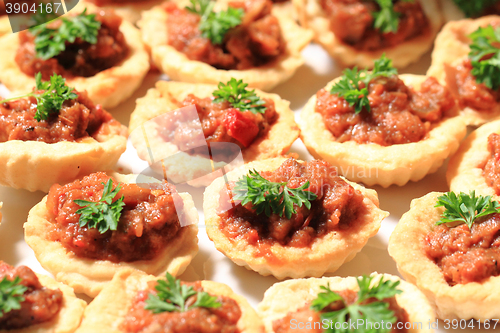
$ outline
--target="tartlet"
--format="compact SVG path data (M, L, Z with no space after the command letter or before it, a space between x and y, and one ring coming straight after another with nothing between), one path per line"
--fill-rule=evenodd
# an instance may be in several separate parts
M313 33L300 27L292 18L285 15L280 15L280 11L272 11L273 15L278 19L281 33L286 44L285 52L276 60L264 66L243 70L226 70L218 69L203 62L191 60L185 55L168 44L168 34L166 22L168 15L165 10L158 6L142 13L142 17L138 24L141 28L143 41L151 50L153 61L157 67L169 76L172 80L189 82L217 84L219 82L227 82L232 78L241 79L252 87L267 91L279 84L289 79L304 62L300 52L309 43ZM215 7L216 11L227 7L227 1L218 1ZM188 1L175 1L180 8L189 5Z
M267 249L275 259L267 260L266 256L258 246L250 243L242 237L230 238L220 230L221 218L218 213L221 206L221 190L227 186L226 181L236 181L250 170L265 171L274 171L288 159L282 157L272 159L252 162L234 170L217 179L204 191L204 209L205 223L208 236L214 243L215 247L238 265L243 266L264 276L272 275L279 279L289 277L296 278L308 276L318 277L327 272L334 272L344 263L353 259L371 237L375 235L380 227L382 220L389 215L378 208L378 198L376 192L353 183L348 182L354 189L360 191L363 197L359 211L355 221L360 223L353 224L345 231L332 231L314 239L310 245L303 247L293 247L275 242Z
M500 17L492 15L482 17L478 19L465 19L448 22L436 37L434 49L432 53L432 62L427 72L427 76L434 76L439 80L441 84L453 87L452 91L456 89L456 82L451 81L451 68L463 67L463 63L467 60L470 49L469 45L472 41L467 37L480 27L485 27L491 24L494 26L500 24ZM500 117L500 103L496 103L494 107L487 110L480 111L468 106L464 106L460 112L468 125L477 126ZM458 91L453 92L458 95Z
M337 291L347 289L357 291L359 288L355 277L325 277L319 278L298 279L281 282L275 284L265 292L263 300L258 306L258 312L264 322L267 333L273 333L273 322L286 316L289 312L293 312L314 300L321 291L320 287L329 284L330 290ZM412 333L423 332L433 332L434 330L429 327L429 323L435 321L434 311L425 297L416 287L396 276L385 274L372 273L371 276L375 276L375 282L381 279L401 282L397 288L403 292L395 296L399 306L406 310L409 316L409 323L422 323L422 329L411 329L408 331ZM300 321L304 319L297 319Z
M130 268L143 271L149 274L161 276L168 272L175 276L182 274L198 251L197 238L197 228L198 215L191 197L188 193L180 193L184 205L183 218L183 225L172 240L153 259L128 262L114 262L107 260L97 260L79 257L73 252L64 247L60 242L51 240L51 233L54 228L48 219L49 213L46 206L47 197L43 198L41 202L33 207L30 211L27 221L24 225L26 242L33 250L38 260L43 267L54 275L57 280L71 286L78 293L84 293L94 298L110 280L111 281L114 275L124 268ZM137 177L133 175L111 174L119 182L135 183ZM157 182L151 178L152 183Z
M438 197L444 193L432 192L411 202L410 210L402 216L390 238L388 249L389 253L397 263L398 270L407 281L417 286L426 296L436 309L438 319L469 319L473 318L480 321L496 318L500 315L498 304L498 297L492 294L492 290L496 290L500 282L500 277L491 277L480 283L474 282L463 284L450 285L445 279L443 272L437 264L428 257L423 247L424 239L440 218L444 210L442 207L434 208Z
M48 321L23 328L18 329L0 330L0 332L21 333L73 333L80 325L85 309L87 305L86 302L76 297L72 288L62 283L56 281L51 277L41 274L37 274L35 273L42 286L53 290L58 288L62 293L62 302L60 310L53 318Z
M331 56L339 60L344 66L373 67L373 61L385 53L389 59L392 59L395 67L400 68L405 67L411 63L416 61L431 48L435 37L442 25L442 19L440 9L436 1L430 0L419 0L423 10L429 22L429 30L426 34L412 38L392 47L388 47L373 51L368 51L358 50L337 38L330 28L330 22L328 17L321 5L321 0L293 0L295 8L302 26L314 31L314 41L321 45Z
M81 91L87 91L88 95L96 104L100 104L106 108L111 108L116 106L131 96L134 91L138 88L149 69L149 57L142 42L140 32L130 22L123 20L120 26L120 30L125 37L126 43L129 49L127 55L123 61L117 65L108 69L104 70L93 76L89 77L83 77L75 76L67 79L67 84ZM35 78L23 73L15 60L17 50L20 44L18 34L10 34L2 37L1 42L4 46L0 51L0 81L15 95L28 92L28 89L35 85ZM98 12L97 8L88 4L81 3L72 10L72 13L81 13L86 7L88 12Z
M173 143L167 142L158 134L161 128L157 123L151 120L156 117L179 108L177 101L182 101L187 95L192 94L201 98L211 97L213 91L218 90L216 85L158 81L155 88L149 90L145 97L138 99L135 110L131 115L129 130L131 141L137 151L140 158L149 162L154 167L159 165L152 163L150 152L163 154L163 158L177 153L178 157L175 161L165 167L169 178L175 181L187 179L189 184L195 186L201 186L208 185L214 178L222 175L220 170L213 175L197 179L200 175L204 175L211 161L205 157L199 156L192 156L183 152ZM270 127L268 132L264 136L258 137L247 147L242 150L242 158L246 162L274 157L285 154L299 135L299 130L288 102L275 94L266 93L257 90L256 94L261 97L271 99L274 103L278 118ZM220 167L225 164L219 162L214 162L214 167ZM143 134L147 133L148 147Z
M144 290L148 288L148 282L156 281L157 277L142 274L136 271L125 270L117 274L114 278L86 309L82 323L76 333L100 333L122 333L124 332L120 327L138 291ZM221 283L209 281L201 281L201 285L205 291L214 296L225 296L235 300L241 309L242 315L237 323L237 326L240 332L251 333L259 333L263 331L261 320L253 309L244 298L236 294L227 286Z
M458 193L460 192L469 193L470 190L475 190L477 194L484 195L497 196L494 188L488 185L483 174L486 162L491 155L488 149L488 138L490 134L495 133L500 134L500 119L483 125L470 134L462 143L457 151L450 159L446 175L451 191Z
M140 18L143 11L147 10L156 5L160 4L163 0L134 0L130 1L118 1L114 3L108 3L101 6L97 5L102 8L108 9L112 9L119 15L128 21L132 23L136 23ZM84 2L90 3L95 5L100 1L92 0L84 0Z
M410 181L418 181L428 174L436 171L443 163L445 159L458 149L460 141L465 137L466 131L465 123L461 117L452 117L441 121L427 133L423 140L416 142L383 146L373 143L359 144L354 141L338 142L332 133L327 128L321 114L315 111L317 98L315 94L303 108L300 117L301 138L308 150L314 157L323 159L337 167L339 172L351 181L362 182L369 186L377 184L386 187L395 184L401 186ZM423 76L405 74L398 77L407 85L419 90L420 85L427 78ZM330 82L325 89L329 90L337 79Z

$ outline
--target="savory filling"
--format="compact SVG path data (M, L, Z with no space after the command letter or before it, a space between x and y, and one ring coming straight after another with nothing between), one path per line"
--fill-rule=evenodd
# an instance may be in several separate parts
M209 39L203 36L199 28L201 16L179 8L175 3L167 2L164 7L168 14L167 24L169 44L177 50L185 54L189 59L204 62L218 69L233 69L242 70L266 65L275 60L285 52L285 45L277 18L271 14L272 4L271 0L258 0L252 1L248 1L231 4L234 8L243 8L245 13L240 25L228 31L223 38L221 43L215 44Z
M102 24L97 34L96 43L90 43L80 38L76 38L74 42L66 42L64 50L54 57L45 60L37 56L35 49L35 36L28 29L19 33L19 39L20 45L16 54L15 60L22 72L30 76L32 76L41 71L43 80L48 80L50 76L55 73L63 76L67 78L76 76L87 77L91 77L104 70L108 69L117 65L127 57L129 50L125 37L119 29L122 21L122 18L110 11L101 10L96 15L96 19ZM48 26L56 30L61 24L61 20L56 20Z
M476 77L471 74L473 67L470 60L465 60L461 65L454 67L446 66L446 79L451 90L453 92L460 103L461 107L470 107L478 111L487 113L493 110L497 106L500 101L500 90L495 90L488 88L484 83L478 83Z
M497 194L500 194L500 135L493 133L488 136L488 149L491 155L487 161L484 167L483 175L487 184L494 189Z
M309 328L303 332L314 333L322 333L327 331L323 329L324 325L320 317L322 313L342 310L346 307L356 302L358 295L355 291L346 289L336 292L344 299L333 302L327 307L320 312L311 309L310 303L300 308L293 312L289 312L286 316L273 322L273 332L278 333L292 333L297 332L297 328L290 323L302 323L304 327ZM397 319L397 323L393 323L391 333L403 333L409 331L404 328L404 324L409 321L408 313L402 308L398 304L394 296L383 300L383 302L390 304L388 310L392 310ZM377 300L372 298L366 301L360 303L362 304L368 304ZM403 328L398 329L398 327L403 327Z
M53 185L48 195L47 206L50 221L53 225L52 240L60 242L64 247L80 257L101 260L109 260L113 262L130 262L138 260L149 260L154 258L165 248L166 244L180 232L180 221L176 209L182 209L183 205L182 200L174 188L166 182L159 184L148 184L143 186L123 183L115 199L123 197L124 207L118 220L116 230L111 229L102 233L97 227L90 227L90 223L81 227L79 221L82 215L76 212L83 207L77 203L79 199L98 203L103 195L105 185L111 178L104 173L98 172L63 186Z
M15 268L1 261L0 262L0 281L6 279L10 281L14 281L19 278L19 285L24 287L25 291L20 295L16 295L16 298L21 297L25 300L19 300L20 309L13 309L6 313L0 312L0 330L10 330L19 329L49 321L56 316L62 307L63 295L59 289L53 290L42 286L38 278L32 270L25 266L20 266ZM10 302L15 301L10 298Z
M237 323L241 316L241 311L237 303L233 299L223 296L217 296L217 301L222 305L213 308L199 307L194 307L186 311L182 312L177 311L156 313L145 309L146 305L146 301L151 293L156 294L154 285L150 285L150 290L139 291L132 304L120 328L127 333L152 332L157 333L239 333ZM200 282L194 283L183 283L181 285L192 286L195 291L203 291ZM196 296L192 296L185 302L188 306L193 305L196 301Z
M353 141L357 143L374 143L384 146L414 142L424 139L433 126L445 117L450 116L454 109L455 102L448 89L440 85L435 78L429 77L423 82L419 91L407 86L396 75L388 77L377 77L369 82L368 86L370 111L364 109L359 112L355 112L355 107L347 102L344 98L323 89L318 92L315 110L321 114L327 128L333 135L338 142ZM364 88L364 82L359 82L360 88Z
M41 141L47 143L54 143L62 141L73 141L90 136L94 137L100 134L104 135L110 133L110 126L114 126L119 123L107 112L99 105L95 105L88 97L86 93L78 93L78 97L73 100L66 100L58 113L50 113L47 120L43 120L39 121L34 118L37 113L37 102L35 97L29 97L7 102L0 104L0 142L4 142L12 140L33 141Z
M266 250L275 243L295 247L307 247L316 239L332 231L349 237L352 227L360 222L356 217L361 213L362 207L363 195L337 175L336 169L324 161L316 160L302 164L291 158L274 171L259 172L261 176L272 182L285 183L288 188L299 188L309 181L308 191L316 195L316 199L311 201L311 207L294 205L295 212L288 218L284 215L273 213L268 216L264 213L258 214L250 202L246 205L236 204L230 209L219 213L221 220L219 227L226 237L230 239L243 238L250 244L257 246L263 250L263 255L273 257ZM225 187L221 191L221 198L230 198ZM221 200L221 211L224 204Z
M399 19L399 24L396 32L384 32L374 27L375 16L372 14L381 10L380 6L373 0L321 0L321 5L330 19L330 27L336 37L345 43L359 50L376 50L397 45L405 41L415 37L427 34L429 30L429 22L419 2L398 0L394 1L394 5L393 9Z
M88 0L98 6L102 6L118 4L129 4L146 2L143 0Z
M472 282L480 282L492 276L496 276L500 275L500 269L497 264L500 260L500 214L493 214L483 219L482 221L474 223L470 229L465 223L451 228L445 225L436 226L424 239L424 248L426 255L439 266L443 273L445 279L449 285L464 284Z
M158 124L161 129L160 134L165 141L174 143L180 150L185 151L197 147L196 135L197 136L200 122L207 143L216 142L229 142L237 144L243 150L258 138L263 136L268 132L270 127L277 119L278 115L275 109L274 101L268 99L264 99L266 109L265 113L253 113L249 111L242 111L232 107L230 103L226 101L217 103L213 103L213 98L199 98L191 94L182 101L178 103L179 108L191 105L195 105L198 113L199 120L187 121L181 111L175 111L168 114L168 117L159 117ZM203 151L194 149L193 153L203 153Z

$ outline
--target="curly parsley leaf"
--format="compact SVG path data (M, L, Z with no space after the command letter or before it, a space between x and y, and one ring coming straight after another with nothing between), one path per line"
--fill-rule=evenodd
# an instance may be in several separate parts
M357 114L361 112L363 108L369 112L371 110L368 97L368 84L372 79L383 76L388 77L398 74L397 70L392 65L392 60L388 59L385 54L374 62L374 68L370 73L366 69L362 70L358 70L356 66L352 69L346 68L341 77L332 87L329 94L336 94L340 97L344 98L350 105L355 107L355 113Z
M97 202L76 199L74 202L82 208L76 211L77 214L81 214L79 220L79 226L81 227L88 226L88 228L98 228L99 233L103 234L109 230L117 230L118 222L125 203L123 202L124 196L112 203L112 201L116 196L121 188L119 183L113 191L112 189L113 183L110 178L104 187L101 199Z
M79 38L91 44L96 44L98 32L101 26L101 22L95 19L96 14L87 14L85 9L81 14L67 18L65 17L61 18L61 25L57 28L50 28L49 25L50 22L38 25L29 29L35 36L35 49L37 57L46 60L58 55L66 49L66 43L74 43L77 38Z
M494 5L497 0L472 0L474 1L468 0L453 0L456 5L462 10L467 17L475 17L480 16L484 9L485 9L493 5Z
M20 284L21 280L20 277L16 277L13 281L7 279L5 276L0 282L0 319L5 314L13 310L17 310L21 308L21 304L25 299L22 295L29 289L25 286Z
M37 110L33 118L39 122L42 120L48 120L51 114L58 114L62 107L65 101L75 99L79 96L74 92L74 88L69 87L65 84L66 80L62 76L56 75L51 76L50 81L42 82L41 73L37 73L35 76L36 86L35 91L25 95L11 98L0 101L0 104L13 100L28 97L35 97L37 101Z
M493 201L491 196L475 196L475 191L471 191L468 195L462 192L458 196L453 192L449 192L439 197L435 207L445 207L445 209L440 220L436 224L438 225L453 222L464 222L471 229L474 222L479 218L492 214L500 212L500 205L497 201Z
M214 91L212 95L216 98L211 102L218 103L226 101L230 103L233 107L238 109L241 111L249 111L255 114L260 113L265 113L266 109L265 105L265 101L255 94L255 90L248 90L245 88L249 85L243 82L243 80L238 80L231 78L227 84L220 82L218 85L218 90Z
M500 27L494 28L490 25L486 27L479 27L476 31L469 35L469 38L473 41L470 45L469 59L471 60L472 68L471 74L475 77L477 82L485 84L489 88L495 90L500 89Z
M248 175L244 176L237 181L233 191L235 196L235 200L241 200L242 206L252 202L252 208L255 209L257 214L264 212L268 217L273 213L278 214L281 218L284 214L289 220L293 214L296 213L295 205L301 208L303 204L307 209L311 209L311 202L317 198L316 194L306 190L309 186L309 181L297 188L289 188L286 182L272 182L264 178L254 169L249 171Z
M230 7L225 11L213 12L214 2L209 0L190 0L192 6L187 6L186 9L190 12L201 16L199 28L202 33L202 36L210 40L214 44L222 44L225 36L229 30L241 24L244 13L243 9Z
M320 287L324 292L318 294L317 298L311 302L311 309L319 312L325 310L320 316L322 321L333 322L324 333L336 333L340 331L334 329L340 325L334 325L337 323L341 324L348 321L355 322L360 318L365 323L364 327L348 328L341 332L372 333L386 333L390 332L386 325L379 325L382 321L386 323L395 323L397 319L393 311L389 309L389 304L382 300L392 297L402 292L397 287L400 282L380 279L378 283L373 284L374 277L364 276L356 279L360 289L356 302L348 305L344 303L344 308L334 311L328 311L328 307L332 303L338 301L343 301L342 297L338 294L330 289L329 285ZM369 298L376 298L378 301L366 303ZM370 327L379 327L379 329L372 330Z
M394 8L393 0L375 0L379 6L380 10L372 13L374 20L373 24L375 28L380 30L383 33L393 33L397 32L399 24L399 19L401 14L395 11ZM414 0L400 0L406 2L414 2Z
M166 280L158 280L155 288L158 294L149 293L146 303L145 309L154 312L152 313L171 312L184 312L196 307L213 308L217 308L221 306L221 303L217 302L216 298L203 291L197 292L190 286L182 285L179 280L174 278L168 271L166 274ZM196 296L196 301L189 307L186 306L187 301L191 296Z

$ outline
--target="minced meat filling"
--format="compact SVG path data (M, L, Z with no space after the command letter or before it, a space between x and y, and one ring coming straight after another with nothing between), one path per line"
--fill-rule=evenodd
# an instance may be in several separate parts
M488 148L491 155L487 161L484 167L483 175L487 184L495 190L496 194L500 194L500 135L495 133L491 133L488 138Z
M376 50L393 46L400 44L405 41L421 35L427 34L429 29L429 22L418 0L411 2L400 0L396 0L394 4L394 11L399 14L399 24L397 32L383 33L373 27L374 18L373 13L381 9L375 1L365 0L321 0L321 5L330 19L330 27L336 37L345 43L359 50Z
M101 260L109 260L115 262L130 262L138 260L147 260L155 258L176 235L181 229L180 221L176 209L182 209L183 205L182 200L174 188L167 183L138 185L134 184L121 183L122 187L115 199L120 198L123 194L125 204L118 222L118 229L114 231L109 230L102 234L95 228L79 227L80 214L76 213L81 207L74 202L76 199L97 202L101 199L104 186L110 178L105 173L99 172L90 175L63 186L56 184L51 187L46 204L50 220L53 224L53 230L51 236L53 241L58 241L66 248L80 257ZM113 180L113 188L119 183Z
M359 223L357 217L361 212L362 207L363 195L337 175L336 169L324 161L315 161L303 163L302 164L291 158L274 171L260 172L261 176L272 182L286 182L288 187L297 188L309 181L308 191L315 193L319 197L311 202L311 209L307 209L304 205L300 207L294 206L297 212L289 219L273 213L269 218L265 213L257 215L250 203L244 206L239 203L229 210L219 213L221 220L219 227L226 236L231 239L242 238L252 245L256 245L266 248L276 242L284 245L296 247L307 247L317 238L330 232L334 232L348 235L353 224ZM225 187L221 194L221 198L229 198Z
M62 141L75 141L79 139L100 134L106 134L110 133L110 126L114 126L119 124L112 116L99 105L95 105L88 97L86 93L78 93L78 99L65 101L62 108L59 113L50 114L48 120L44 120L38 121L34 118L37 111L37 100L33 97L25 98L0 104L0 142L4 142L12 140L33 141L39 141L47 143L56 143Z
M152 282L149 290L139 291L132 304L120 328L125 332L130 333L148 332L155 333L239 333L237 324L241 316L241 311L236 301L230 298L223 296L217 296L217 302L221 303L221 306L217 308L210 308L196 307L184 312L164 312L155 314L151 311L145 309L145 303L150 293L156 293L154 287L155 281L153 285ZM195 291L204 291L200 282L194 283L181 283L184 285L192 285ZM196 300L196 296L193 296L187 300L186 304L193 304Z
M326 126L338 142L354 141L358 143L374 143L384 146L414 142L424 139L432 126L453 112L455 103L448 89L440 85L435 78L429 77L422 83L420 91L416 91L406 85L396 76L390 77L380 77L371 81L368 86L371 111L363 110L356 115L354 107L344 99L323 89L317 93L316 111L322 115Z
M249 111L239 111L239 109L232 108L229 102L213 103L211 98L198 98L190 93L183 101L178 103L179 108L191 105L195 105L199 118L192 121L186 121L185 116L182 111L174 111L169 113L165 116L161 117L157 121L161 129L160 134L164 140L175 144L179 149L184 151L199 146L197 138L199 130L199 123L201 120L201 125L205 138L208 143L215 142L229 142L237 144L243 150L258 138L262 137L268 132L271 125L275 122L278 117L274 102L269 99L264 99L266 109L265 113L259 113L255 114Z
M500 101L500 90L493 90L487 87L483 84L477 82L475 77L471 74L472 68L471 60L465 60L463 63L455 67L445 65L447 83L451 90L456 96L462 108L469 107L473 108L475 110L486 113L494 109Z
M310 309L310 303L293 312L289 312L286 316L273 322L273 333L294 333L298 332L317 333L322 333L326 331L320 317L321 313ZM389 304L389 309L393 311L396 318L397 318L397 322L393 324L390 333L406 333L408 330L404 328L398 329L396 323L398 322L405 323L409 321L409 314L402 308L398 304L394 296L383 300L385 302ZM346 290L336 291L343 299L343 301L337 301L332 303L321 312L329 312L338 311L356 302L358 293L352 290L344 289ZM302 323L305 328L309 322L310 329L301 330L297 330L297 327L290 324L295 322L296 323ZM365 302L367 304L371 303L377 300L373 298ZM404 325L400 325L399 326L404 327Z
M6 278L12 282L18 276L21 280L20 284L28 288L22 296L25 300L20 304L21 308L17 310L13 310L0 316L0 330L12 330L24 328L49 321L56 316L62 307L63 295L59 289L53 290L43 286L34 272L29 268L25 266L20 266L15 268L1 261L0 262L0 281Z
M282 37L278 19L271 14L272 4L271 0L249 0L229 5L236 7L243 7L245 13L241 25L230 30L226 35L221 45L215 45L208 39L204 37L198 27L200 20L200 16L189 12L182 8L178 8L176 4L172 2L165 3L164 8L168 14L167 24L169 44L177 50L185 54L189 59L204 62L218 69L235 69L242 70L265 65L275 60L285 52L285 43Z
M58 55L52 58L45 60L36 57L34 42L36 37L27 30L19 32L19 39L20 45L16 54L15 60L22 72L30 76L35 76L36 73L41 72L43 80L49 80L51 75L55 73L63 76L67 78L76 76L87 77L91 77L104 70L108 69L117 65L125 59L128 54L129 49L123 34L119 29L123 19L111 11L100 10L96 15L96 19L101 22L101 27L99 30L96 44L91 44L82 40L77 38L74 43L66 43L66 49ZM55 20L52 27L55 28L60 25L60 20Z
M436 263L441 269L445 279L450 285L465 284L472 282L481 282L489 277L500 275L500 268L497 263L500 259L500 214L496 214L486 217L482 221L473 223L471 231L465 223L451 228L445 225L436 226L424 239L424 249L428 257Z

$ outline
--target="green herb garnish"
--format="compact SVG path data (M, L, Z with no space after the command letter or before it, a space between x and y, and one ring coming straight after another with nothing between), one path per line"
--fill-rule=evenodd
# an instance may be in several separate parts
M462 192L458 196L453 192L449 192L439 197L435 207L445 207L445 209L440 220L436 224L438 225L453 222L464 222L471 229L474 222L479 218L492 214L500 212L500 205L497 201L493 201L491 196L475 196L475 191L470 191L469 195Z
M257 214L264 212L268 217L273 213L278 214L281 218L284 214L289 220L296 211L294 204L300 207L304 204L306 208L311 209L311 201L316 199L318 195L306 190L309 186L309 181L297 188L289 188L286 182L279 183L270 181L264 178L254 169L249 171L249 174L238 180L234 188L235 200L241 200L241 204L245 205L249 203L253 204L252 208L255 209Z
M260 113L265 113L266 109L265 105L265 101L255 94L255 90L248 90L245 88L249 85L243 82L243 80L237 80L233 78L226 84L220 82L218 85L218 90L214 91L212 95L216 98L211 102L218 103L226 101L230 103L233 107L238 109L241 111L249 111L255 114Z
M35 35L35 46L36 56L41 59L46 60L58 55L66 49L66 43L74 43L77 38L92 44L96 44L98 32L101 26L101 22L95 19L96 14L86 14L86 8L81 14L67 18L65 17L61 17L61 25L55 29L47 27L50 22L31 27L29 31Z
M213 44L222 44L225 36L229 30L241 24L244 13L243 9L230 7L225 11L214 12L213 9L215 2L208 0L190 0L192 6L187 6L186 9L190 12L201 16L199 27L203 37L210 39Z
M38 121L44 120L48 120L50 114L57 114L61 109L64 102L68 100L76 99L79 96L74 92L74 88L69 87L65 84L66 80L62 76L56 75L51 76L50 81L42 82L41 77L41 73L37 73L35 76L36 86L35 91L22 96L6 99L0 102L0 104L13 100L28 97L35 97L37 101L37 110L33 118Z
M331 323L325 333L347 332L366 333L388 333L391 329L384 325L380 325L381 322L388 323L395 323L397 319L393 311L389 309L389 304L382 300L392 297L403 292L397 288L401 281L393 281L380 279L379 282L372 285L373 276L364 276L356 279L359 287L357 300L352 304L348 305L344 303L345 308L335 311L328 311L327 307L332 303L338 301L344 302L343 298L338 294L330 289L329 285L320 287L324 292L318 294L317 298L311 302L311 309L319 312L325 310L320 316L321 322L325 321ZM362 319L364 324L353 329L335 330L340 325L335 325L337 322L341 324L347 321L357 322L358 319ZM378 301L362 304L371 298L376 298ZM373 331L373 327L381 327Z
M355 114L360 113L364 107L369 112L371 110L368 97L369 92L368 87L369 82L374 78L383 76L387 77L398 74L397 70L392 65L392 60L388 59L385 54L374 62L374 69L370 72L365 69L359 71L356 66L352 69L345 69L339 81L333 85L330 91L331 94L336 94L340 97L343 97L350 105L355 107Z
M383 33L397 32L399 24L399 19L401 14L395 11L394 8L393 0L375 0L379 6L380 10L372 13L374 20L374 27L379 30ZM412 2L415 0L400 0L406 2Z
M480 15L483 11L486 8L493 5L497 0L453 0L456 5L462 10L467 17L476 17Z
M184 312L196 307L213 308L217 308L221 306L221 303L217 302L216 298L203 291L197 293L191 286L181 285L180 281L167 272L166 275L166 280L158 280L155 288L158 294L149 294L146 304L145 309L150 310L154 313L169 312ZM190 306L186 308L186 302L191 296L196 296L196 301Z
M0 282L0 319L5 314L13 310L17 310L21 308L21 304L25 299L22 295L29 289L25 286L20 284L21 280L20 277L16 277L13 281L7 279L5 276Z
M500 27L494 28L490 25L486 27L479 27L476 31L469 35L469 38L473 41L470 45L469 59L471 60L472 68L471 74L475 77L477 82L485 84L489 89L497 90L500 86Z
M121 188L119 183L113 191L112 189L113 183L110 178L106 184L102 183L104 187L101 199L97 202L82 200L72 200L78 205L85 208L82 208L76 211L77 214L81 214L79 220L79 226L82 227L88 225L88 228L98 228L99 233L103 234L109 230L117 230L118 222L125 203L123 202L124 196L112 203L112 201L118 193Z

